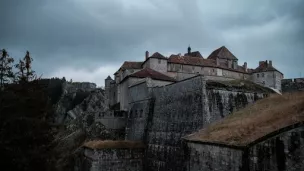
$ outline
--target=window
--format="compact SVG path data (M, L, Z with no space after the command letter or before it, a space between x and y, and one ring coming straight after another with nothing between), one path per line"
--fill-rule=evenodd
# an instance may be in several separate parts
M265 81L263 81L263 85L265 85Z
M161 59L158 59L158 64L161 64Z
M262 77L264 77L264 73L262 73Z
M259 74L257 74L257 78L259 78Z

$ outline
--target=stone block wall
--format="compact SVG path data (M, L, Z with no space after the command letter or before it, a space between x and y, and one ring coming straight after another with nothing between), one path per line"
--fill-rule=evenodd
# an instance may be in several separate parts
M282 171L280 170L289 171L297 171L304 170L304 122L299 127L286 131L282 130L278 132L285 131L275 136L270 137L261 142L256 144L249 149L249 155L250 157L249 162L249 166L250 170L255 171L255 170L264 171L270 170L273 171Z
M176 83L161 87L149 88L143 83L130 88L130 95L132 100L130 104L131 108L129 114L126 140L139 140L145 142L148 146L147 148L145 161L147 165L146 170L181 170L185 169L184 162L184 157L181 138L186 135L205 127L209 124L222 118L234 111L245 107L246 105L264 97L263 93L256 93L245 91L240 89L230 90L211 87L206 88L206 82L203 76L196 76Z
M304 122L298 124L290 126L269 134L245 146L232 146L223 144L213 143L195 142L187 141L184 150L186 162L186 171L215 171L213 170L237 171L300 171L304 170Z
M97 150L95 149L85 148L84 151L84 159L82 159L82 163L78 163L81 164L77 167L77 170L86 171L143 171L143 161L144 149L139 148L137 149L101 149Z
M264 93L257 93L240 91L236 90L232 91L227 90L215 89L208 89L207 91L208 103L208 107L210 115L210 122L212 122L216 121L225 117L234 111L236 111L245 107L249 104L253 103L255 101L264 97Z
M304 78L297 78L293 79L283 79L282 82L282 91L283 93L286 92L304 91Z
M235 149L227 147L217 146L213 145L201 144L189 142L187 144L187 150L185 150L187 154L186 170L189 171L241 171L242 163L242 159L243 151L239 149Z

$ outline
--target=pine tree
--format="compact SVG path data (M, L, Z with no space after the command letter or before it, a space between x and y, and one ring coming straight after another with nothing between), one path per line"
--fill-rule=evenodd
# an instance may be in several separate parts
M21 83L22 82L29 82L33 80L37 79L35 73L36 72L32 70L31 65L31 64L33 60L30 56L30 54L27 50L25 57L24 56L23 60L19 60L19 63L14 66L18 69L17 75L17 82Z
M14 81L21 83L25 82L27 81L25 73L26 71L25 65L24 61L20 60L19 59L19 63L15 65L16 69L18 69L18 72L16 74L16 80Z
M27 82L32 80L35 79L35 74L34 76L35 71L32 70L31 65L31 64L33 60L30 56L29 50L28 52L27 50L26 55L23 60L25 64L26 72L26 80Z
M0 89L2 89L3 88L5 84L9 83L13 80L14 76L14 73L12 72L12 68L14 60L14 59L10 57L5 49L4 48L1 52L0 61Z

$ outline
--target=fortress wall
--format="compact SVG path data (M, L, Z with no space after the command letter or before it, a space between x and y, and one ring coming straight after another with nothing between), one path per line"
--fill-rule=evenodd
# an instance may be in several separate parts
M143 161L142 161L144 153L144 149L142 148L127 148L117 149L113 148L109 149L96 149L84 148L84 156L81 158L82 162L81 161L77 161L77 166L76 164L75 170L87 171L117 171L126 170L139 171L143 171Z
M198 76L176 83L165 86L148 89L145 84L139 85L130 90L131 95L133 100L131 110L128 115L133 117L128 120L126 140L141 140L148 145L146 156L146 170L183 170L185 165L182 161L185 161L183 151L182 137L207 126L207 125L228 115L233 111L242 108L248 104L253 102L260 98L264 97L263 93L257 93L249 92L239 89L228 90L223 88L211 87L206 88L206 82L203 76ZM147 96L140 96L144 94ZM133 114L137 111L136 115Z
M148 88L148 86L147 82L143 82L136 85L129 87L130 97L130 109L128 113L128 116L126 130L126 139L128 140L143 141L145 133L145 128L147 128L149 112L150 110L151 102L150 94L151 88Z
M205 82L201 76L186 80L177 83L162 87L153 89L152 97L155 99L153 110L153 116L149 122L151 123L148 128L147 140L148 146L146 157L146 170L182 170L183 162L183 154L181 148L181 137L192 132L194 130L198 129L206 122L204 112L204 95L203 91L205 88Z
M285 92L291 92L300 91L304 91L304 78L296 78L294 79L283 79L281 84L282 88L282 92L284 93Z

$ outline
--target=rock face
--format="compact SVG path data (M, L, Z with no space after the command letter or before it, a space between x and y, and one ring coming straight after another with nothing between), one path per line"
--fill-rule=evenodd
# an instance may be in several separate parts
M96 84L92 83L74 83L64 82L62 86L62 93L60 99L54 107L55 108L55 112L53 120L54 125L55 124L63 124L66 120L67 116L67 112L72 109L77 105L83 101L90 93L92 91L96 89Z

